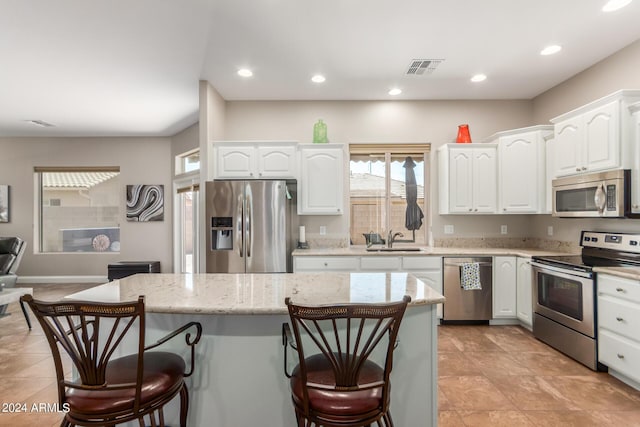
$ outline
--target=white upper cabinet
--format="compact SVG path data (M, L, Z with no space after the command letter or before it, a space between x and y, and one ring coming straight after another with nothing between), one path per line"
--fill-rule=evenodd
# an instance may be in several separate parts
M214 144L215 171L214 175L215 179L233 178L256 179L296 178L296 142L283 142L261 141L251 142L221 141Z
M624 90L612 94L550 120L554 125L555 134L554 143L554 176L556 177L601 171L621 168L626 169L632 167L632 157L634 149L631 137L632 128L631 115L627 107L631 103L640 100L640 91L632 91Z
M498 142L498 213L541 213L546 212L546 155L545 143L553 134L553 126L538 126L501 132L493 136L491 140Z
M439 169L440 183L439 187L440 199L439 207L441 214L465 213L469 214L496 213L497 187L497 148L495 144L446 144L439 149Z
M340 144L309 144L300 146L300 167L298 191L298 215L341 215L343 211L343 194L344 166L343 162L344 154L344 146Z
M633 154L633 161L631 177L631 211L636 214L640 214L640 102L634 104L629 108L632 115L632 135L631 142L635 150Z

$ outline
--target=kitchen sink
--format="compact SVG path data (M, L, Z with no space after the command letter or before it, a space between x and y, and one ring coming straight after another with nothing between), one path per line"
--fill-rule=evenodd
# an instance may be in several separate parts
M391 248L383 247L381 248L367 248L366 251L371 252L408 252L406 251L414 252L419 251L422 249L418 247L403 247Z

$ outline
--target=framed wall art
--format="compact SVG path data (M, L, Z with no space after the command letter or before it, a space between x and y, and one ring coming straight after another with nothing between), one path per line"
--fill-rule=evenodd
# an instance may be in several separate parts
M164 185L126 185L126 215L127 221L137 222L160 221L164 220Z
M9 201L9 185L0 185L0 223L8 223L10 218L9 214L10 210Z

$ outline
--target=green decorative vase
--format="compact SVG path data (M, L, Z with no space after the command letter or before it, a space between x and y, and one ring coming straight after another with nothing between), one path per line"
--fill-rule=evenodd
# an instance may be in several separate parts
M314 124L313 135L313 143L328 143L327 134L327 126L321 118L317 123Z

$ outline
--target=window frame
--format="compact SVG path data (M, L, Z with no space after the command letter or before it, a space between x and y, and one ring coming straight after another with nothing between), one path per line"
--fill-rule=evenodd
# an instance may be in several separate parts
M391 185L391 161L392 157L401 156L411 156L415 158L419 155L424 162L424 179L423 183L424 193L423 202L420 206L424 214L423 223L423 229L415 231L424 233L424 243L404 243L410 246L433 246L431 228L432 224L430 179L431 173L431 143L399 143L395 144L381 143L351 143L349 146L349 184L348 188L349 200L349 237L351 242L352 230L352 226L351 221L352 217L351 176L350 169L351 160L353 155L359 155L374 154L379 155L384 154L385 164L385 209L386 213L385 217L384 232L388 233L391 222L392 197L390 197ZM403 240L410 239L412 236L404 236ZM386 239L388 237L383 235L382 238Z
M91 172L117 172L119 178L121 174L120 166L57 166L53 167L41 166L37 166L33 168L34 178L34 198L35 205L33 222L34 226L33 244L34 248L34 254L52 255L69 254L79 255L90 254L96 254L111 255L121 253L121 248L117 251L111 251L107 250L103 251L44 251L43 223L44 215L43 178L43 173L68 173ZM118 203L118 219L122 214L122 203ZM121 231L120 221L118 221L118 227ZM119 240L122 241L121 235ZM117 198L120 199L120 194Z

